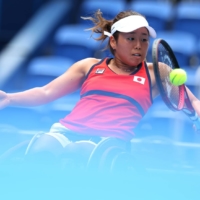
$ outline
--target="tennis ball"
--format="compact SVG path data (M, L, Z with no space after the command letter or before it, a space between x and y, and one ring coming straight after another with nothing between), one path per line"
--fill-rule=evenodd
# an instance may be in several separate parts
M169 76L170 80L170 81L173 85L178 86L184 84L187 80L187 73L182 69L175 69L171 71Z

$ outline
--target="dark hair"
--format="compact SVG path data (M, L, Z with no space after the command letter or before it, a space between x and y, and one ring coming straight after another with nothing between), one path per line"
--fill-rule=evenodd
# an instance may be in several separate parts
M103 19L102 12L99 10L97 10L94 14L94 16L92 17L80 17L85 20L90 20L94 23L94 27L86 29L92 31L92 33L98 33L101 35L97 38L93 38L98 41L102 41L103 42L107 37L108 36L104 35L104 31L111 32L111 26L116 22L123 18L133 15L139 15L144 17L144 16L137 12L131 10L129 11L123 11L117 14L115 18L112 20L108 20L104 18ZM106 50L108 47L113 55L114 55L114 51L110 45L109 41ZM117 41L119 33L120 32L116 31L113 36Z

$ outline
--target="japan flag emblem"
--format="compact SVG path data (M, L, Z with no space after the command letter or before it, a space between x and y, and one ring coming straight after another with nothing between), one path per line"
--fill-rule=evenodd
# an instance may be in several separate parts
M134 76L133 81L136 82L137 82L144 85L145 81L145 78L138 76Z

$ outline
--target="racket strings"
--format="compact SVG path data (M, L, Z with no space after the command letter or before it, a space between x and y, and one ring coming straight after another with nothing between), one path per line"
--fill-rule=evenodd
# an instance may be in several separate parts
M158 63L159 61L158 69L162 83L162 86L164 90L166 97L171 102L172 106L176 109L182 109L184 102L184 96L183 98L184 93L182 94L179 87L174 85L170 82L170 72L175 68L176 68L175 64L171 58L168 51L164 47L161 43L160 43L158 47ZM180 95L183 99L183 101L180 101Z
M195 124L196 130L200 131L200 119L199 117L195 111L191 103L189 98L187 89L184 84L180 86L176 86L171 83L170 80L170 74L171 70L179 68L179 66L173 51L166 41L162 39L158 39L154 41L152 54L153 60L155 77L156 79L158 88L160 92L161 96L165 103L171 110L176 111L180 110L184 112L193 122Z

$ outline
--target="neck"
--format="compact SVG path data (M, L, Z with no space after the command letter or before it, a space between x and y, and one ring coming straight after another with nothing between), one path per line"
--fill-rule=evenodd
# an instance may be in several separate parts
M129 68L122 68L117 66L119 69L125 72L131 72L135 70L136 68L137 70L137 67L131 68L133 67Z
M129 66L120 62L120 63L113 59L112 66L113 69L117 69L123 72L131 73L137 70L140 65L140 64L136 66Z

